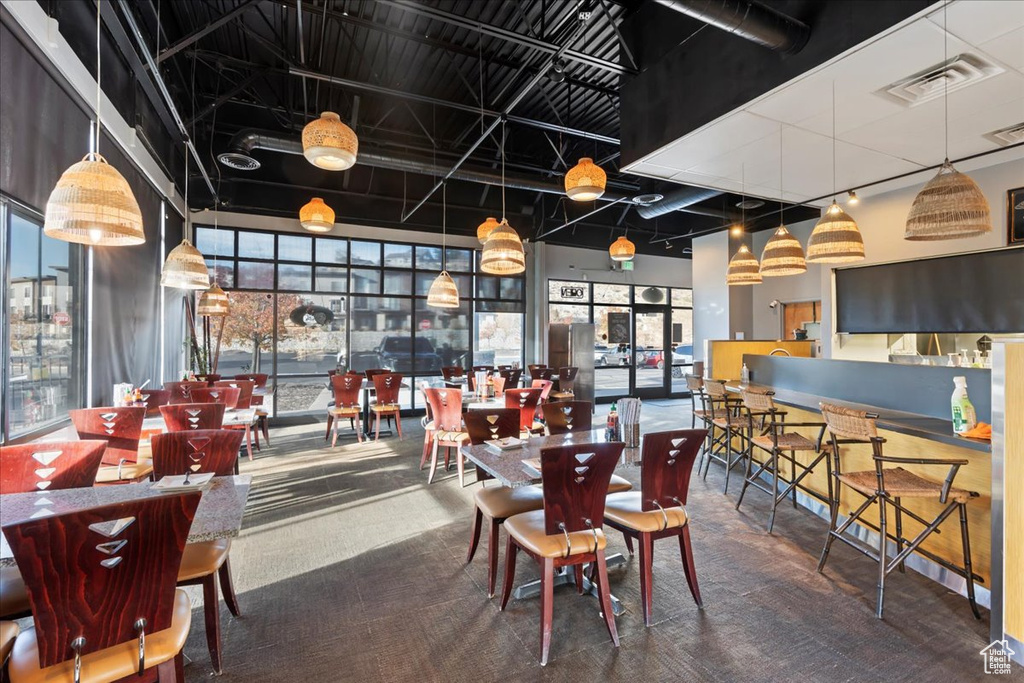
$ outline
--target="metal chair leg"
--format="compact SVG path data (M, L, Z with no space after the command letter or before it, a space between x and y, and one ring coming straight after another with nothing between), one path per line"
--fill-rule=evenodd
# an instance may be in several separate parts
M878 593L876 611L876 617L881 620L883 616L883 610L885 579L887 574L886 567L887 530L886 509L886 500L884 496L878 496L879 508L879 558Z
M972 569L972 565L966 509L966 503L959 503L959 513L962 536L962 540L964 556L964 563L966 579L966 588L971 609L976 619L982 619L976 603L974 581Z
M902 523L902 512L901 499L898 497L894 497L895 507L896 540L897 550L897 555L901 554L904 546L903 542ZM899 565L899 570L901 573L905 573L905 562L901 561Z

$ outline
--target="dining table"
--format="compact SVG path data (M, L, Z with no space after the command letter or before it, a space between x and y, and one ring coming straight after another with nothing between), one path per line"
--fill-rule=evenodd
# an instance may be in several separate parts
M100 486L85 488L50 490L0 495L0 527L28 520L106 505L167 495L154 487L154 482L143 482L114 486ZM201 489L202 495L187 538L187 543L198 543L239 536L244 512L252 481L252 475L244 474L214 478ZM0 567L17 566L5 537L0 533Z
M502 485L512 488L541 484L540 460L542 450L560 446L591 443L605 443L611 440L607 429L593 429L559 435L533 436L523 441L522 447L506 450L500 450L486 444L466 444L460 449L465 458L491 476ZM624 449L617 468L637 468L640 464L640 447ZM540 580L518 586L513 593L515 600L536 597L540 592ZM574 572L562 570L555 578L555 586L575 584ZM606 563L609 568L625 565L627 560L620 552L607 556ZM584 575L583 590L595 597L599 597L597 587ZM614 614L618 615L625 611L622 602L612 594L611 599Z

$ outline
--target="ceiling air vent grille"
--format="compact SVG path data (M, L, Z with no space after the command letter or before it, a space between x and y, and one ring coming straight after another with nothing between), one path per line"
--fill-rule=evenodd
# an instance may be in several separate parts
M987 139L1001 146L1005 146L1024 143L1024 121L983 135Z
M931 67L883 88L882 93L907 106L913 107L943 96L947 91L951 93L987 79L1003 72L1003 68L974 54L964 53L955 56L945 62Z

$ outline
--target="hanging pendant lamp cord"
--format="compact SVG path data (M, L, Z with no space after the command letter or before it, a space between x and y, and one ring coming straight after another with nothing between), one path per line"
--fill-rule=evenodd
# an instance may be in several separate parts
M781 226L785 226L784 212L785 210L784 196L783 165L783 137L784 127L780 122L780 156L779 160L780 174L780 218Z
M832 153L833 197L833 203L836 203L836 159L837 155L836 150L836 115L835 92L835 82L833 79L832 86Z
M505 122L503 118L502 123L501 155L502 175L502 221L506 221L505 210L505 153L506 133Z
M944 92L944 155L947 162L949 157L948 144L948 78L943 78ZM944 57L943 67L945 70L948 60L948 23L947 14L948 0L943 3Z
M95 136L93 142L93 152L98 155L99 151L99 143L101 128L100 116L101 98L101 0L97 0L96 8L97 12L96 25L96 52L97 56L96 73L96 107Z

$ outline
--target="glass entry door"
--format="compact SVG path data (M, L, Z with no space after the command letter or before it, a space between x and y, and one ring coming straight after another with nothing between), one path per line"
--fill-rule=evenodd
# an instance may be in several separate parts
M670 349L668 317L669 311L668 307L635 305L633 310L634 336L636 343L634 351L635 358L633 383L634 395L644 398L655 398L668 397L670 389L671 350L666 358L666 349Z

